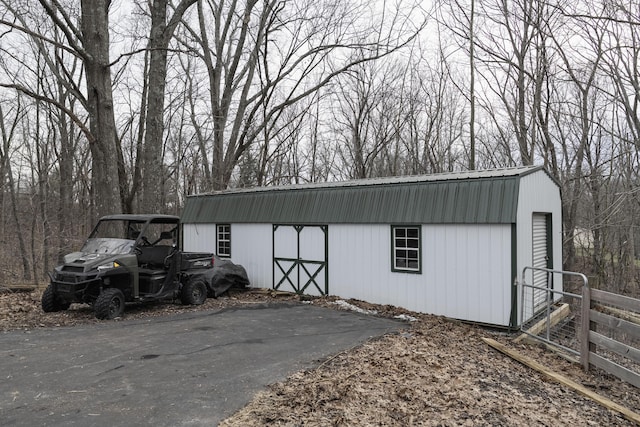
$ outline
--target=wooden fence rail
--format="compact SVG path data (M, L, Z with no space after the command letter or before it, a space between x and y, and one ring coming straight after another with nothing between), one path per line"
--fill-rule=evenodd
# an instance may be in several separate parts
M606 336L598 332L600 326L615 330L626 335L631 343L640 341L640 300L600 290L590 288L586 286L583 288L582 303L582 331L580 356L584 369L588 370L593 365L630 383L640 388L640 373L631 370L597 353L599 348L635 363L640 363L640 349Z

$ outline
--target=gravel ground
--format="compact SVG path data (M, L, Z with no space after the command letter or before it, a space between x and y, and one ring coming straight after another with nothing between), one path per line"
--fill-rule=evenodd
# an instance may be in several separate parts
M555 371L636 412L640 412L640 390L597 370L586 373L577 365L540 346L512 343L512 335L435 316L412 313L390 306L376 306L359 301L343 301L335 297L309 299L301 302L345 310L356 310L378 316L401 317L411 322L411 327L402 333L383 336L323 361L314 369L297 373L257 394L249 405L222 423L223 426L368 426L373 425L412 426L541 425L548 426L569 425L620 426L635 425L617 414L557 383L546 380L542 375L497 352L482 341L481 337L491 337ZM75 304L66 312L44 314L40 307L41 290L29 292L0 292L0 331L66 326L104 322L95 319L89 307ZM178 312L215 309L280 300L300 300L297 296L262 290L235 293L216 299L208 299L204 305L195 307L170 303L127 306L125 317L129 319L171 315Z

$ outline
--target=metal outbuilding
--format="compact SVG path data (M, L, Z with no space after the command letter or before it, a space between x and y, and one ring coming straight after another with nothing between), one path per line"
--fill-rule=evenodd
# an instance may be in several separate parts
M503 169L298 185L231 190L188 197L182 219L185 251L212 251L221 256L227 256L245 267L253 286L278 289L312 295L336 295L375 303L396 305L410 310L500 326L515 326L518 318L518 298L513 282L525 266L560 268L562 263L561 188L542 166ZM533 280L546 287L546 279L543 275ZM562 290L562 283L557 280L551 287Z

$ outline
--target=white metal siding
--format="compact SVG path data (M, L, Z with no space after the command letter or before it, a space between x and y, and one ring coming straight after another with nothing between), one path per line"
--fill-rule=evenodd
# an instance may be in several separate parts
M554 270L562 270L562 213L560 191L557 185L548 177L543 170L521 177L518 201L517 226L517 271L518 279L521 279L523 269L527 266L533 266L534 261L533 246L533 213L551 214L551 227L552 253L548 254L551 258ZM561 291L563 288L561 275L554 275L553 288ZM532 274L528 272L525 280L529 283L533 282ZM518 301L518 308L522 308L523 301Z
M304 226L300 232L300 258L305 260L316 261L325 261L325 234L320 226Z
M246 269L252 287L267 288L272 288L272 224L231 224L231 260L241 265ZM215 252L215 241L216 224L183 224L183 246L186 251L198 251Z
M346 298L355 298L374 303L389 304L404 307L410 310L505 326L509 324L511 291L510 268L511 227L507 225L422 225L422 274L391 272L391 231L389 225L330 225L329 230L329 273L330 293Z
M216 224L183 224L183 247L185 251L200 252L210 252L215 253L216 237Z
M532 213L549 213L553 216L551 225L553 246L553 263L554 269L562 269L562 212L560 194L560 190L543 171L521 177L520 189L518 201L517 228L518 250L518 275L522 274L522 269L526 266L531 266L533 257L532 250ZM553 285L559 285L555 280Z
M266 288L272 288L273 275L272 264L272 253L273 227L269 224L232 224L231 238L232 256L233 261L244 266L251 282L251 287Z

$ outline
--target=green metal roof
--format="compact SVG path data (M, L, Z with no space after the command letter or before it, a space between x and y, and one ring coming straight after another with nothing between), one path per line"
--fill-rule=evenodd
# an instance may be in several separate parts
M515 223L520 177L545 169L539 166L493 170L360 180L353 181L230 190L188 197L182 218L183 223L260 223L305 224L357 223L410 224L449 223Z

